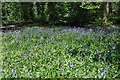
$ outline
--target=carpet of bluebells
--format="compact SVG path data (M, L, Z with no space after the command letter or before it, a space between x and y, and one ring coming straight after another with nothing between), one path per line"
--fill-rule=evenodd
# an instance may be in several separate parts
M105 31L100 28L86 28L74 27L72 28L68 27L62 28L64 27L54 27L50 28L42 27L26 27L28 28L23 28L19 30L9 31L11 30L4 32L0 32L0 37L2 37L2 51L1 49L2 55L2 59L3 63L1 67L0 68L0 76L4 78L22 77L27 78L34 78L38 77L43 78L120 78L120 30L118 29L109 29Z

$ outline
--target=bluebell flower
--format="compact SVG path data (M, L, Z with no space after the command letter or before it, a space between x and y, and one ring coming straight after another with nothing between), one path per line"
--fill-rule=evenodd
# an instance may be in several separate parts
M89 31L92 31L92 29L89 29Z
M104 70L103 73L103 78L105 78L107 73L107 70Z
M82 32L83 36L85 34L83 30Z
M13 77L16 78L16 70L13 70Z
M73 65L72 66L72 62L71 61L69 65L71 69Z
M103 74L105 74L103 75L107 74L107 70L104 70Z
M70 52L70 56L72 56L72 52Z
M114 42L112 40L111 45L114 45Z
M115 49L115 46L113 46L112 49Z
M61 69L64 71L64 67L63 65Z
M44 40L43 39L43 37L40 37L40 41Z
M12 31L9 31L6 33L11 34L12 34Z
M100 52L99 57L102 57L103 54L101 53Z
M98 31L101 33L102 33L102 30Z
M2 68L0 68L0 73L2 73Z

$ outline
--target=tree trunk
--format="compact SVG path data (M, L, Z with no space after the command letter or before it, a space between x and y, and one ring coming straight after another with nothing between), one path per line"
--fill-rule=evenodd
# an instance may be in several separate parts
M107 28L108 24L108 20L109 12L109 2L104 2L103 5L103 27L106 28Z

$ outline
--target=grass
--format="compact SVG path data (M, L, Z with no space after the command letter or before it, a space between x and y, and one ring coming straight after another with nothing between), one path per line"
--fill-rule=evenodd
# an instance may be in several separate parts
M2 56L3 64L1 68L1 77L7 78L20 77L31 78L35 77L48 78L96 78L120 78L120 48L119 50L120 44L120 34L118 30L112 30L110 29L106 32L101 29L96 29L88 28L90 29L82 28L70 28L68 27L64 28L60 27L58 28L52 27L54 28L34 27L28 27L19 31L10 31L3 33L2 34Z

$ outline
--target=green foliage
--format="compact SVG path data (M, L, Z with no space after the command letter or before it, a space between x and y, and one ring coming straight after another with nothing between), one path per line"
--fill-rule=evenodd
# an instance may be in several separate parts
M119 24L120 20L120 15L119 17L120 11L120 2L116 3L112 3L111 6L112 4L111 9L112 10L110 16L110 20L115 24Z
M34 78L32 77L51 78L101 78L120 78L120 67L119 63L120 59L120 34L117 30L113 30L109 29L108 32L105 32L100 29L94 29L74 28L61 28L63 27L55 28L42 28L35 27L33 28L26 28L20 31L12 31L14 32L9 31L5 33L2 34L2 51L3 59L2 57L3 63L2 68L3 70L1 76L5 78L8 77L22 77L29 78L27 77Z
M23 19L21 17L21 5L20 7L19 3L14 3L16 2L12 3L8 2L10 3L2 3L2 17L3 25L10 24L14 24L22 22Z
M60 25L80 26L89 26L87 25L95 26L93 25L97 26L101 25L101 24L103 21L103 3L97 2L71 2L73 3L65 2L60 3L54 2L55 3L45 2L36 2L35 4L32 2L5 2L3 3L2 4L2 19L3 25L15 24L19 24L20 23L32 21L33 22L38 22L42 24ZM117 3L109 3L110 5L110 12L108 17L109 23L107 23L111 25L114 24L119 24L119 20L120 16L119 15L119 11L120 7L119 2Z
M101 3L97 2L95 3L94 1L93 3L89 2L82 2L81 6L79 6L85 9L94 9L92 10L99 9L101 7Z

